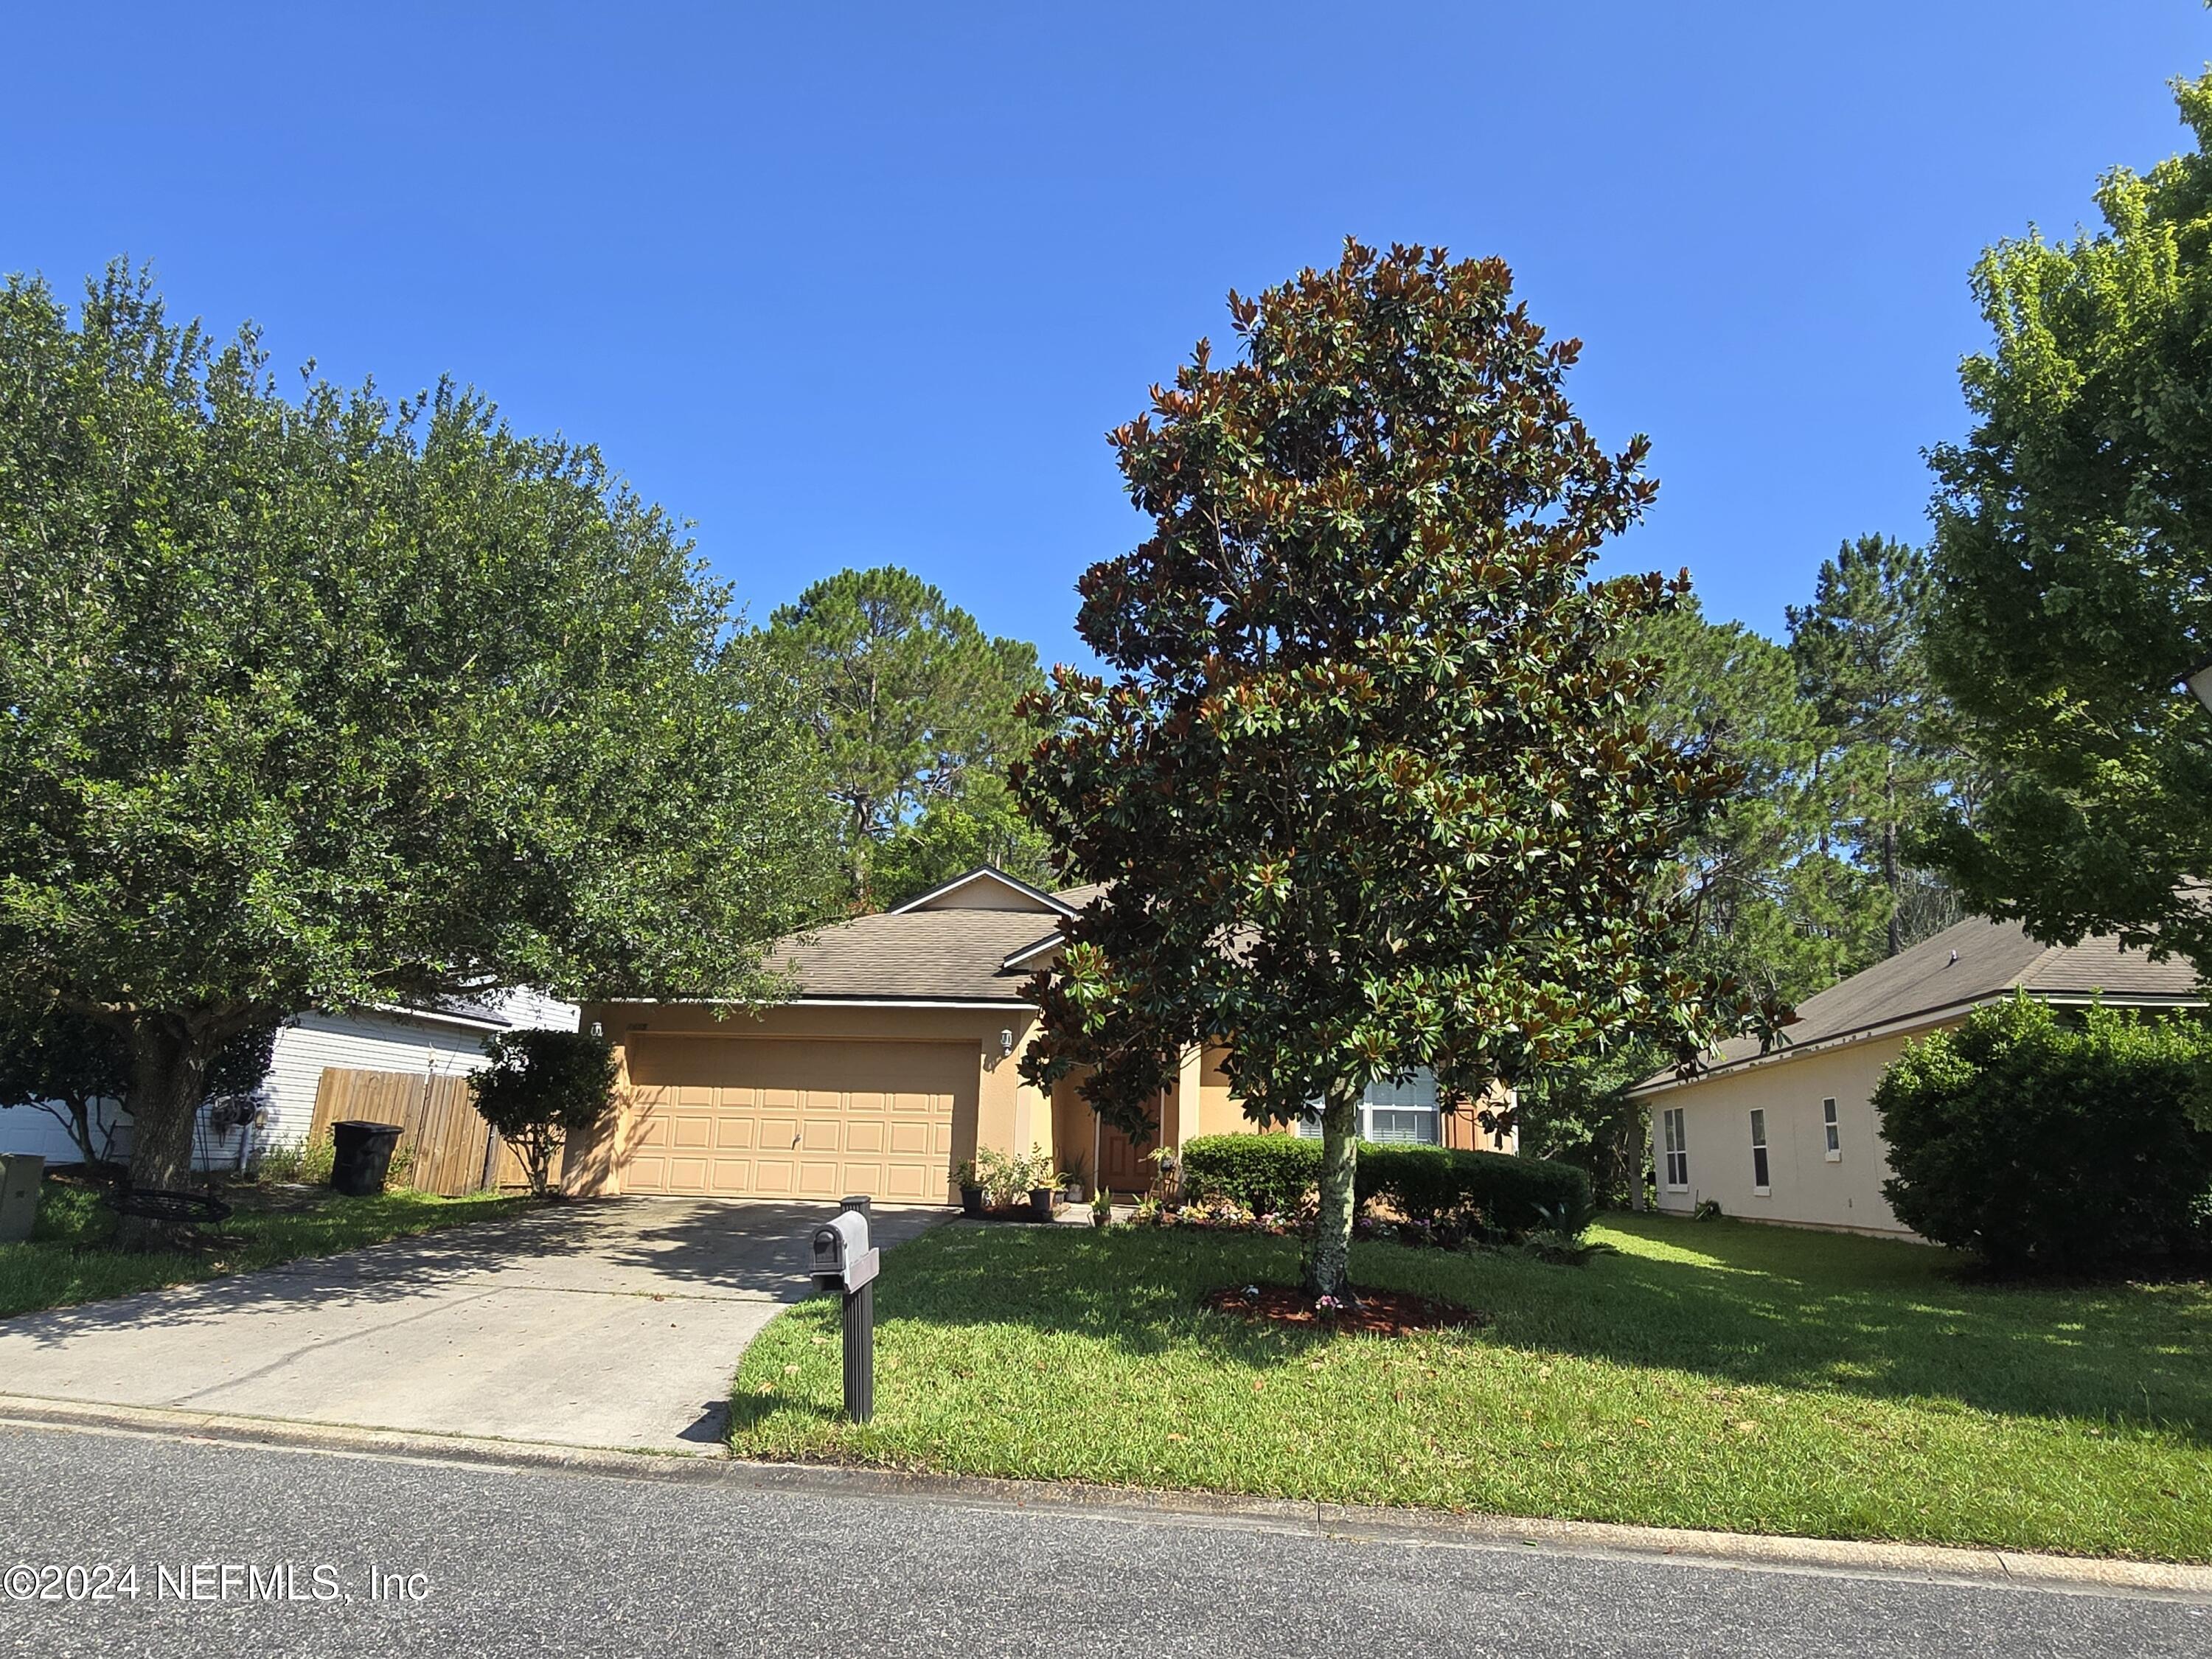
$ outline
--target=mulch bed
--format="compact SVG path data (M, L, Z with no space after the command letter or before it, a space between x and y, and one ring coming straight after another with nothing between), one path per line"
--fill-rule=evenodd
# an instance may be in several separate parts
M1293 1328L1388 1336L1445 1328L1480 1328L1491 1322L1491 1316L1441 1299L1384 1289L1358 1291L1356 1304L1337 1310L1316 1310L1311 1298L1297 1287L1276 1284L1258 1285L1256 1297L1247 1295L1245 1286L1228 1286L1204 1294L1200 1304L1217 1311Z

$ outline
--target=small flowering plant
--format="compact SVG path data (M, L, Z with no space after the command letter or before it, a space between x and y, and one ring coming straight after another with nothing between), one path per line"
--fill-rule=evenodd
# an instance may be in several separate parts
M1325 1318L1333 1318L1343 1310L1344 1304L1339 1297L1329 1294L1324 1294L1316 1298L1315 1304L1316 1313Z

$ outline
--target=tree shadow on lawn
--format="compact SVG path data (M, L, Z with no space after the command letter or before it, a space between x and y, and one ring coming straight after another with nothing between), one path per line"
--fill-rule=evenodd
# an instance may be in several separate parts
M1370 1243L1355 1248L1358 1281L1441 1297L1495 1316L1492 1327L1427 1340L1691 1372L1733 1384L1940 1402L2014 1416L2084 1418L2151 1425L2202 1444L2212 1441L2212 1286L2184 1285L2041 1288L1964 1284L1945 1255L1926 1246L1740 1224L1642 1220L1612 1228L1624 1251L1571 1270L1497 1253L1451 1254ZM1230 1364L1284 1364L1333 1338L1249 1324L1197 1306L1201 1292L1226 1284L1296 1277L1296 1241L1190 1231L1008 1233L950 1229L887 1258L878 1304L880 1320L953 1327L1018 1324L1042 1334L1086 1339L1136 1359L1202 1347Z

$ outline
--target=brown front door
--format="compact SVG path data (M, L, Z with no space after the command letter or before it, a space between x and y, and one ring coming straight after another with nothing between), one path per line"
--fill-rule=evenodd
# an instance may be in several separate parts
M1156 1106L1142 1140L1134 1143L1130 1137L1109 1123L1099 1122L1097 1133L1098 1152L1097 1185L1110 1192L1142 1193L1151 1190L1156 1170L1147 1155L1158 1143L1158 1109Z

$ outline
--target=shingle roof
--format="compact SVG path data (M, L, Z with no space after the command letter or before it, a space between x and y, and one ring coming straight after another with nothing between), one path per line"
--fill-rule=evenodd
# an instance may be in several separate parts
M953 907L940 902L951 894L978 882L993 883L1022 902L995 908L1029 908L1048 914L1059 901L1058 896L987 864L889 908L893 914Z
M1029 969L1003 968L1006 957L1050 933L1053 918L1030 910L945 909L871 915L823 928L811 936L781 941L769 956L770 964L795 970L801 1000L824 998L1021 1002Z
M2021 922L1970 918L1804 1000L1771 1059L1837 1038L1987 1001L2018 989L2036 996L2069 999L2100 994L2113 1004L2148 1003L2164 1005L2197 1000L2202 994L2193 967L2183 957L2154 963L2143 951L2122 950L2114 936L2092 937L2074 946L2046 945L2033 939ZM1740 1037L1720 1045L1709 1061L1715 1072L1759 1055L1757 1040ZM1671 1069L1643 1080L1638 1090L1676 1080Z

